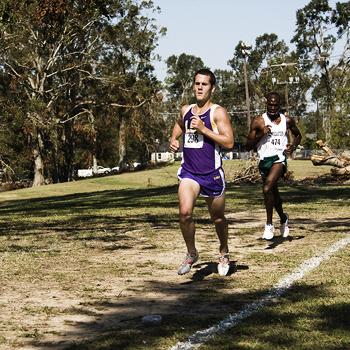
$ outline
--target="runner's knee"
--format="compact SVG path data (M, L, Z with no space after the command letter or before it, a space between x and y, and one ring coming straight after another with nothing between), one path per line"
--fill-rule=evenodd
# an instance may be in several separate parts
M265 195L271 192L272 188L272 184L268 182L264 184L263 187L263 194Z
M220 225L226 222L226 218L223 216L212 216L212 220L215 225Z
M185 223L188 222L192 220L192 212L188 210L184 209L180 209L179 218L181 223Z

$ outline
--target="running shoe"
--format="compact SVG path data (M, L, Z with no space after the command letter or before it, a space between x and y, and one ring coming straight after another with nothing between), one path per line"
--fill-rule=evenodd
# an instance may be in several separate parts
M271 240L274 236L274 226L272 225L265 225L265 228L262 238L266 240Z
M177 275L183 275L189 272L193 264L198 260L199 256L198 251L195 256L194 256L189 253L186 256L183 262L179 268L177 273L179 274Z
M218 272L220 276L226 276L229 271L230 267L230 265L229 254L224 254L226 255L221 255L219 258L218 268Z
M286 221L285 222L280 224L280 232L283 238L285 238L289 236L289 231L288 222L289 218L288 214L285 214L286 218Z

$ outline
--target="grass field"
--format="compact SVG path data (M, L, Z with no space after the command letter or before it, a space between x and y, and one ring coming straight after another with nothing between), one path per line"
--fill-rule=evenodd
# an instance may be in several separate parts
M332 244L349 235L350 219L350 185L337 185L325 184L321 186L280 183L285 208L291 219L291 237L284 240L277 238L268 244L260 239L265 217L260 184L227 185L227 215L229 226L231 258L235 261L228 277L222 278L216 272L218 244L203 200L198 201L195 213L200 259L188 276L178 276L176 272L185 252L177 218L177 185L176 164L168 167L113 176L0 193L1 246L0 349L169 349L198 331L214 325L229 315L243 310L251 303L260 300L280 279L289 274L303 262L326 251ZM337 252L297 282L284 294L226 332L211 338L201 345L201 349L350 349L349 267L350 261L349 246ZM291 161L289 165L296 179L328 173L331 167L314 167L310 161ZM143 315L160 314L163 318L159 325L147 326L140 321ZM228 171L237 167L240 161L227 161L224 166ZM279 220L274 216L277 228Z

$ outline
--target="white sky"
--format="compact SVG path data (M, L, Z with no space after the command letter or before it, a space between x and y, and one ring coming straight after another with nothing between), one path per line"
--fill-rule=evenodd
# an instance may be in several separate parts
M166 75L166 66L164 62L169 56L184 53L200 57L204 63L211 69L230 69L226 62L233 57L234 49L240 40L250 44L255 44L255 38L265 33L274 33L278 35L279 39L283 39L289 47L294 48L290 43L296 27L296 11L307 5L310 0L222 0L154 0L154 5L161 7L161 14L154 16L157 20L157 25L167 27L167 35L160 39L156 52L162 56L162 62L155 63L156 73L159 79L163 80ZM329 4L333 7L337 1L330 0Z

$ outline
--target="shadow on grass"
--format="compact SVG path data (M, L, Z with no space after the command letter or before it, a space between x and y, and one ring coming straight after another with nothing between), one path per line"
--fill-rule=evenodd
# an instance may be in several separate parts
M0 236L15 237L30 235L41 236L48 234L58 234L63 239L87 241L95 240L116 243L114 248L109 247L106 249L131 249L132 231L137 230L158 228L178 229L177 206L178 208L177 185L156 188L112 190L28 199L13 200L2 202L0 208ZM281 187L283 200L288 204L298 203L302 207L321 201L325 201L325 205L330 204L334 212L338 206L344 206L350 197L350 187L343 186L315 187L299 186L289 187L285 185ZM238 207L242 210L262 208L261 184L238 186L228 184L227 190L227 199L229 210L233 212ZM326 232L339 232L350 227L350 218L332 219L320 222L316 216L305 218L305 224L317 225ZM195 212L195 220L200 225L213 225L207 214L203 215ZM196 209L206 210L205 201L199 200ZM228 220L229 224L234 226L237 221L233 215ZM20 244L14 244L10 249L19 251L22 249ZM272 244L270 249L282 243L277 241ZM24 252L36 248L26 246ZM292 225L296 225L298 221L294 220ZM173 209L169 215L169 209Z
M72 336L86 336L89 340L65 343L64 349L69 350L161 349L171 347L177 340L186 341L187 337L197 331L214 325L230 315L235 314L243 310L251 303L261 299L270 290L252 291L243 293L233 290L229 293L221 291L226 287L225 278L204 283L187 285L174 283L151 282L145 286L146 291L155 290L171 297L164 300L158 299L151 302L143 297L120 303L97 303L92 306L108 308L108 315L97 318L93 321L76 324L72 334L65 334ZM254 344L264 344L264 347L273 349L282 348L296 349L301 344L299 328L300 320L307 318L312 318L315 332L322 331L329 336L334 336L335 331L339 334L346 333L348 325L347 313L349 309L349 304L337 304L317 306L317 302L325 298L332 298L324 285L301 285L293 286L279 301L271 300L270 307L259 310L243 322L239 322L227 332L209 341L208 345L210 349L226 349L229 343L232 349L240 349L241 339L254 339ZM144 306L148 304L153 313L161 314L162 320L160 324L146 326L141 321L143 314L138 311L138 306ZM33 341L32 345L47 349L55 348L63 343ZM307 299L310 300L305 307L297 308L292 305ZM164 347L163 338L173 338L172 343ZM320 320L319 327L315 324L315 320ZM282 307L276 309L279 303ZM85 314L83 308L80 313Z
M335 231L339 230L344 231L344 227L349 233L350 225L350 218L348 217L342 217L344 218L328 219L325 221L320 222L316 225L317 227L318 228L323 229L326 231L332 230L330 231Z
M333 201L333 204L339 206L343 206L350 202L350 186L346 185L341 186L337 185L331 185L315 187L316 186L295 185L291 186L282 182L279 186L282 198L285 203L300 204L314 203L320 201ZM243 201L247 200L255 205L261 205L263 197L262 192L262 184L247 184L239 186L230 184L228 184L227 188L228 200L230 195Z
M177 186L165 187L140 190L126 190L106 191L20 200L14 200L1 203L0 214L3 222L0 228L0 235L6 236L17 235L23 236L32 235L59 234L63 239L96 240L108 242L127 238L128 232L142 228L151 227L178 227L178 216L167 214L167 208L177 208ZM108 214L100 212L98 210L107 210Z
M268 241L268 245L265 249L270 250L268 249L273 249L282 244L287 242L291 242L295 240L299 240L304 238L306 236L290 236L283 238L285 237L280 236L276 236L272 239ZM261 238L260 240L262 240Z
M120 210L124 209L143 208L147 209L152 208L173 208L178 206L177 191L177 186L171 186L143 189L130 189L99 191L88 193L82 193L21 200L11 200L2 202L0 208L0 216L12 215L49 216L55 214L59 215L67 213L79 215L89 210L110 209ZM297 203L302 204L322 200L337 201L332 204L343 206L347 204L343 201L350 201L350 186L345 187L321 187L293 186L295 187L281 186L283 199L287 203ZM262 201L261 186L257 184L238 186L227 185L227 198L229 201L231 196L236 200L248 201L255 205L261 205Z
M300 185L297 185L292 187L286 186L282 186L280 187L283 199L285 199L286 202L294 204L298 204L312 203L320 201L332 201L332 205L339 206L344 206L350 199L350 186L334 186L330 185L317 187L313 187Z
M0 209L0 215L9 214L23 214L21 215L29 214L32 216L36 214L45 215L51 215L54 213L66 212L79 214L87 210L93 210L113 208L113 209L136 208L140 208L161 207L165 208L172 207L177 204L177 198L175 195L177 192L177 186L168 186L146 189L124 189L101 191L86 193L71 194L60 196L54 196L21 200L13 200L2 202Z
M205 277L206 277L212 274L217 274L218 270L217 263L211 262L202 262L204 263L197 264L192 267L195 269L197 269L193 274L191 278L192 281L185 282L182 284L190 284L194 282L196 282L203 281ZM242 270L246 270L250 267L243 265L237 264L237 261L230 261L230 267L227 276L230 276L236 272Z
M339 303L341 304L327 305L323 305L319 307L318 311L322 319L322 323L321 328L326 330L334 328L343 329L349 332L350 326L350 317L349 319L350 311L350 303Z

